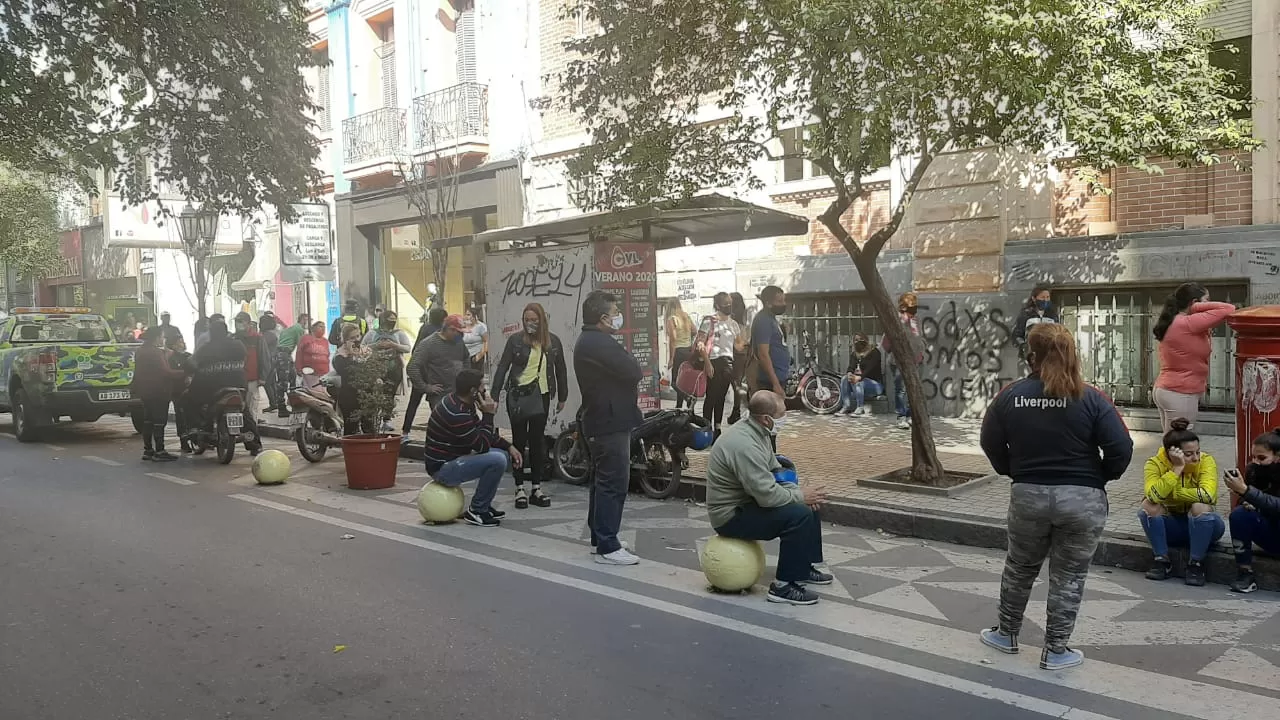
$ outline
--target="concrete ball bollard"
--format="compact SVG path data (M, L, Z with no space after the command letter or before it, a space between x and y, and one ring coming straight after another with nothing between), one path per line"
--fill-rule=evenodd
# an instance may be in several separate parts
M417 498L417 506L425 522L434 523L445 523L455 521L462 513L464 507L465 497L460 487L447 487L436 482L432 481L423 486Z
M271 448L259 454L252 463L252 474L259 485L276 485L284 483L289 477L291 469L290 459L282 452Z
M759 542L725 537L717 535L708 540L701 554L700 563L705 576L710 584L715 590L725 592L738 592L752 587L760 578L764 571L766 564L764 549Z

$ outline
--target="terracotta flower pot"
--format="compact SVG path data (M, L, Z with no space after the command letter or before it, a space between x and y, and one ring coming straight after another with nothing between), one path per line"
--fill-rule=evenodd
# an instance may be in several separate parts
M401 445L400 434L376 434L374 435L351 435L342 437L343 454L349 488L357 490L372 490L387 489L395 486L397 467Z

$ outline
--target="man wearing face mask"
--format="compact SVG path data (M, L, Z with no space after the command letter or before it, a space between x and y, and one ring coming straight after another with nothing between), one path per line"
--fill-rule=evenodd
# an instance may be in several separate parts
M829 585L834 578L815 567L823 562L821 532L818 510L826 498L824 488L779 484L774 475L782 466L774 452L772 440L780 427L785 411L784 401L771 391L760 390L748 400L748 419L730 427L714 446L708 459L706 475L708 516L717 534L725 537L764 541L781 538L775 582L771 584L767 596L769 602L797 605L814 605L819 597L805 585Z
M581 427L586 430L592 465L588 523L596 563L618 565L636 565L640 559L621 544L618 538L630 476L630 453L631 431L643 421L638 405L638 385L643 377L642 369L633 356L614 339L613 334L622 329L624 322L615 295L599 290L590 293L582 304L583 330L575 345L574 364L582 398Z
M763 307L752 322L750 344L756 370L753 389L771 390L780 398L785 398L784 383L789 376L791 359L778 318L787 311L785 293L778 286L767 286L759 295Z

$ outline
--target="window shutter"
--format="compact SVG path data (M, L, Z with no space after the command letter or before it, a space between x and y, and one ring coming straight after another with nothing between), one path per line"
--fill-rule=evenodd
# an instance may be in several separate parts
M330 132L332 128L332 117L330 83L330 68L326 56L323 64L317 67L317 96L316 103L319 107L318 125L321 132Z
M383 107L388 108L398 107L395 53L394 42L388 41L381 46L382 82L382 89Z
M459 83L466 83L475 82L477 77L476 60L476 34L474 6L470 5L459 11L456 21L455 37L456 47L456 70Z
M1248 36L1252 35L1252 0L1224 0L1219 7L1205 18L1205 24L1218 30L1218 40L1224 40Z

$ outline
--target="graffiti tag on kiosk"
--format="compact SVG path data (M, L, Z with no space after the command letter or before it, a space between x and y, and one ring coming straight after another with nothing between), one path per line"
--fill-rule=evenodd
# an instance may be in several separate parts
M574 298L578 297L582 288L586 283L588 267L586 262L576 264L566 264L563 257L539 255L536 263L531 267L513 269L501 277L504 302L513 297L543 298L556 296Z

